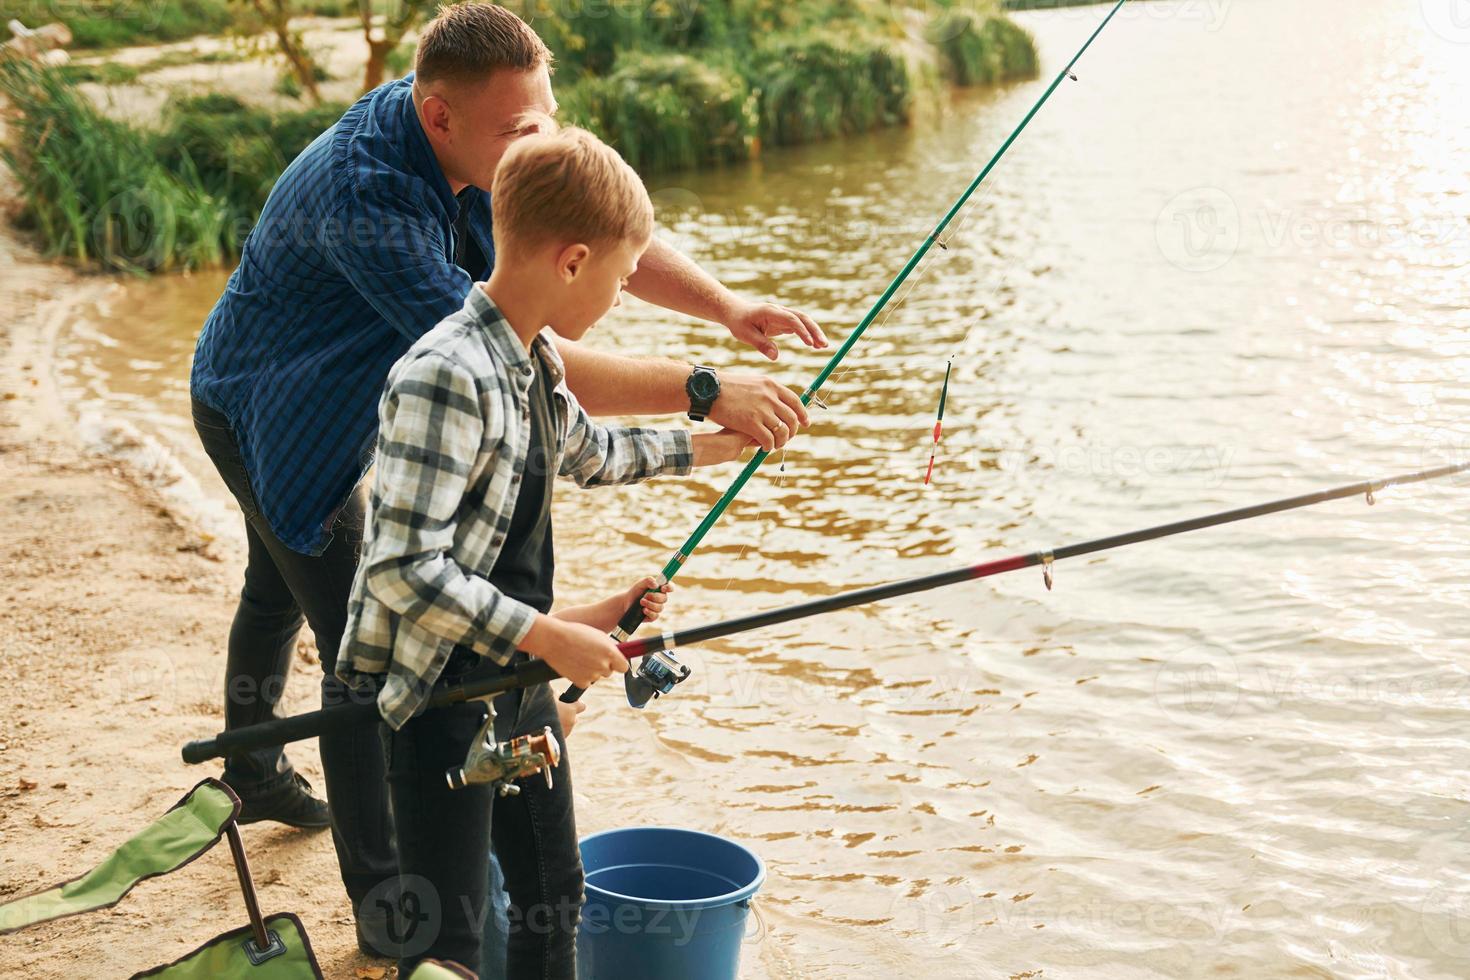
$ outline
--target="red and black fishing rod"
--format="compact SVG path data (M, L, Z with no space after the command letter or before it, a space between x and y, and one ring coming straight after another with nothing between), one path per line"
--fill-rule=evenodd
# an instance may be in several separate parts
M630 659L658 656L661 652L849 608L1038 566L1043 568L1047 587L1051 588L1051 565L1055 562L1207 528L1219 526L1361 495L1371 504L1375 493L1389 487L1430 481L1470 471L1470 461L1382 479L1366 481L1040 551L1027 553L852 591L763 612L619 643L619 650ZM379 718L374 701L367 700L219 733L215 738L189 742L182 751L185 763L194 763L305 739L375 721ZM555 679L559 675L544 661L532 660L499 677L441 689L427 703L432 708L483 698Z
M923 592L1031 567L1042 566L1048 590L1052 585L1050 566L1055 562L1193 531L1242 521L1360 495L1373 502L1373 494L1389 486L1415 484L1470 471L1470 461L1386 479L1363 482L1142 529L1042 551L1028 553L847 592L820 599L714 623L623 642L618 649L630 658L646 656L682 645L690 645L852 607Z

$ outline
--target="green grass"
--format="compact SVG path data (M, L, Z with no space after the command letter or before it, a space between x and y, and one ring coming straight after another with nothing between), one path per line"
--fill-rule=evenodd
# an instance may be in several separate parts
M1065 7L1091 5L1112 2L1112 0L1004 0L1004 8L1012 10L1047 9Z
M748 63L748 75L758 100L761 138L771 144L796 144L903 123L909 118L911 95L909 72L901 59L888 45L875 41L853 41L820 34L778 38L763 44Z
M344 106L326 105L296 112L274 114L247 106L233 96L210 94L175 101L166 112L163 130L150 138L160 159L189 159L201 187L229 204L233 221L254 222L277 176L302 149L339 118Z
M563 118L598 132L634 167L645 173L682 169L748 158L756 125L752 97L741 76L677 53L626 57L608 77L587 77L564 91L560 99Z
M765 43L737 69L719 58L674 54L625 56L606 77L587 76L559 92L562 118L596 131L642 173L664 172L746 159L763 143L776 145L809 142L901 123L908 119L911 98L909 76L905 64L883 43L842 40L824 35L778 37Z
M901 42L910 16L903 0L734 0L722 3L669 0L603 5L601 15L572 16L532 0L507 0L546 39L557 58L559 96L568 118L586 125L610 141L643 173L737 160L764 145L797 144L906 123L927 69L905 63ZM931 36L945 75L960 84L978 84L1035 74L1036 56L1031 37L1005 17L993 0L977 10L949 6L947 0L937 0L943 7Z
M185 49L166 50L143 64L134 65L105 60L94 60L86 62L71 62L58 66L56 70L63 80L73 83L90 82L106 85L128 84L147 74L170 67L198 64L230 63L243 60L245 56L241 51L225 49L202 52Z
M301 112L273 114L250 108L227 96L209 95L177 101L170 107L162 132L141 130L105 117L56 72L19 62L0 64L0 93L19 110L1 155L17 177L23 204L22 223L34 230L48 254L128 272L141 273L219 265L237 254L273 183L287 162L341 114L342 106L326 106Z
M14 61L0 67L0 92L21 111L3 156L18 178L25 207L24 218L33 226L50 254L85 262L94 261L120 271L141 272L220 263L233 245L225 226L228 216L224 203L203 189L187 160L177 161L177 172L163 165L146 137L126 125L107 119L56 74Z
M937 16L926 26L926 37L938 50L944 72L954 84L965 86L996 83L1017 78L1033 77L1039 69L1034 41L1028 32L1001 14L954 8Z
M16 18L32 28L54 21L63 22L73 31L75 48L113 48L127 45L164 43L202 34L214 34L224 32L233 22L234 14L227 0L90 0L82 4L69 0L0 0L0 22Z

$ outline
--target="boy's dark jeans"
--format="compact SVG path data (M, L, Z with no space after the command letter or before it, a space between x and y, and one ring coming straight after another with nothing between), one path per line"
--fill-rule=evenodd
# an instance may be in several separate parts
M340 512L328 548L319 556L300 555L280 542L260 515L228 418L196 400L192 407L194 424L205 450L242 510L246 524L248 558L240 600L230 632L226 670L226 730L273 719L293 657L297 633L305 620L316 635L322 669L321 694L323 707L347 701L349 690L333 673L347 612L351 585L360 554L366 507L366 489L360 486ZM356 910L374 888L395 878L398 872L385 785L385 766L377 734L371 724L353 731L321 736L320 747L334 842L344 883ZM294 769L280 747L227 758L224 779L242 797L258 797L295 779Z
M519 795L499 797L486 785L449 790L445 770L460 764L485 715L482 704L472 703L425 711L396 731L380 727L388 759L388 778L399 840L404 909L419 909L419 936L405 935L399 974L405 977L425 957L453 960L486 977L569 979L575 978L575 934L583 898L583 877L573 813L570 765L565 750L549 790L540 775L521 780ZM513 692L496 699L496 738L501 739L550 727L564 746L554 695L546 684L521 692ZM481 964L481 940L487 917L493 914L487 896L490 846L493 842L511 901L507 964ZM466 675L446 677L448 683L502 669L487 663Z

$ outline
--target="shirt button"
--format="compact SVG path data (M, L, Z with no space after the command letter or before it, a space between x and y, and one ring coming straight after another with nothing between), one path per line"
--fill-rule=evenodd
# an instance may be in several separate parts
M492 547L499 548L504 544L504 537L500 535L496 535L492 540Z

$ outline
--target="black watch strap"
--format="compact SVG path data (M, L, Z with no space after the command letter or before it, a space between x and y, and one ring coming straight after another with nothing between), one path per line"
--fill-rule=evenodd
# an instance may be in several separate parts
M686 391L690 400L689 417L696 422L704 422L720 392L718 377L714 369L704 366L695 366L686 383Z

